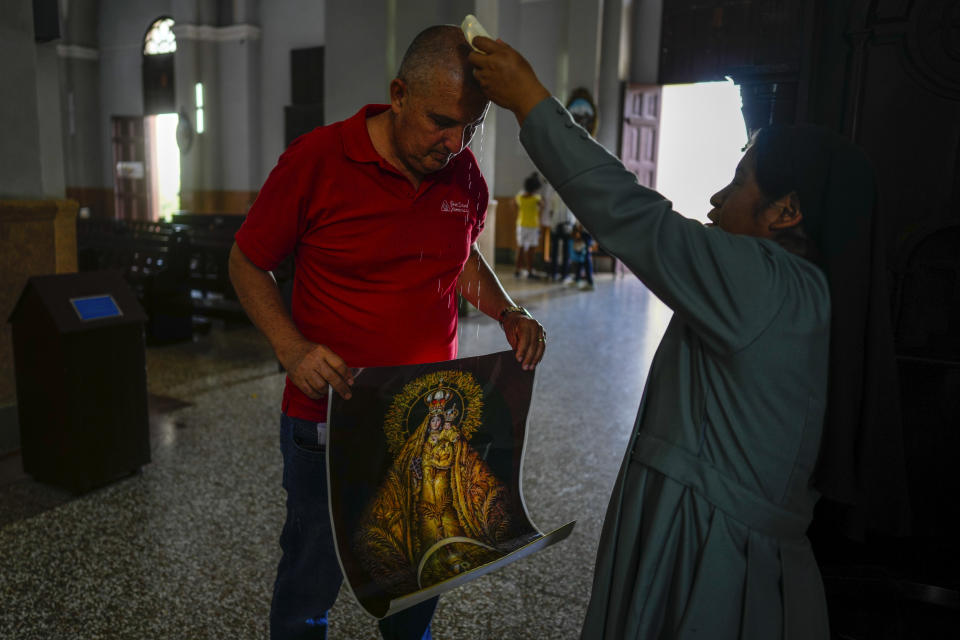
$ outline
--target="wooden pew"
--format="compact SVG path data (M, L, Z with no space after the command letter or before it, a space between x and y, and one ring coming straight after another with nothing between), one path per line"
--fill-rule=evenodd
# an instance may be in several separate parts
M228 264L234 235L244 220L244 215L178 213L174 215L172 225L188 232L190 240L190 264L188 280L191 289L195 311L199 316L216 317L229 321L247 321L246 315L239 303L229 277Z
M119 271L134 291L149 317L147 328L148 338L155 342L165 342L188 339L192 336L192 307L187 280L189 269L189 239L186 233L163 223L139 221L95 220L78 220L77 238L79 267L81 271L113 269Z

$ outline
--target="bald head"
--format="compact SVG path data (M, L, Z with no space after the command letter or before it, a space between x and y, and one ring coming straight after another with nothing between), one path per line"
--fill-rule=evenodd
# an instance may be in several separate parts
M413 184L418 185L421 176L441 170L468 145L475 132L481 128L489 103L475 79L468 57L471 50L459 27L442 25L430 27L419 34L413 41L405 54L396 78L390 84L391 109L384 113L385 158L406 173Z
M459 27L448 25L435 25L427 28L414 38L403 57L397 75L407 86L415 90L421 87L429 87L435 78L442 74L464 83L464 87L480 92L480 88L473 76L468 59L471 49Z

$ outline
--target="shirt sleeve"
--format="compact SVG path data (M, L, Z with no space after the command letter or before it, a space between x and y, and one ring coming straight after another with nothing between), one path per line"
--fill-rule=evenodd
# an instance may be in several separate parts
M728 233L684 217L672 210L672 203L659 194L638 184L634 175L574 122L560 103L552 98L543 101L526 116L519 138L535 164L557 190L578 219L604 249L625 263L659 299L679 314L716 350L735 351L750 343L771 322L785 298L789 267L781 248L770 241Z
M274 269L293 251L306 226L306 216L316 159L310 157L309 146L301 137L285 151L268 177L235 237L236 243L245 256L259 268L266 271Z

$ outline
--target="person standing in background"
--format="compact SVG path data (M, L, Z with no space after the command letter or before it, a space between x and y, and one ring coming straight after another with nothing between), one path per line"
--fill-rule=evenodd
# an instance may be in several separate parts
M538 176L535 172L525 179L523 191L516 196L515 200L518 208L517 223L517 252L515 276L519 278L537 277L533 271L533 257L540 240L540 217L543 210L543 198L537 193L542 186Z
M550 259L548 271L549 279L556 282L569 282L573 279L568 272L570 263L572 247L572 230L575 223L575 217L552 186L548 183L544 186L545 200L546 224L550 229Z
M572 233L572 246L571 263L573 279L567 283L581 290L590 291L594 290L592 250L595 243L590 234L579 222L576 222Z

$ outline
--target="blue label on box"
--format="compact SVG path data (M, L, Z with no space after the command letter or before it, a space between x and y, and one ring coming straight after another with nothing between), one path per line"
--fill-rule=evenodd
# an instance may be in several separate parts
M123 315L112 296L108 294L102 295L90 296L79 298L72 298L70 301L81 320L86 321L109 318L119 317Z

